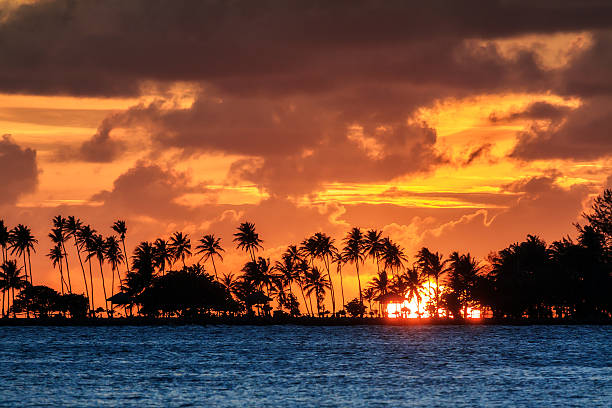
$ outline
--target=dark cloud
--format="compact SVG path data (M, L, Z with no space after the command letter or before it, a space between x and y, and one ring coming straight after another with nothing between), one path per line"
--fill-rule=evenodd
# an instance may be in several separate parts
M484 156L489 154L493 145L490 143L485 143L471 151L468 157L465 161L464 165L469 165L471 164L476 160Z
M29 148L23 148L16 143L9 135L3 135L0 141L0 172L3 176L2 187L2 194L0 194L0 205L9 204L14 204L21 195L35 191L38 184L38 179L39 171L37 162L36 151Z
M133 216L139 216L152 217L156 219L173 219L187 217L193 212L191 208L177 201L183 196L190 193L201 194L211 194L204 185L194 185L189 174L170 169L165 169L158 165L140 162L117 178L113 184L113 188L109 191L103 191L93 196L92 200L102 202L108 212L128 213Z
M581 160L591 160L608 156L612 153L612 136L610 132L610 126L612 122L612 98L595 98L587 101L579 108L568 114L564 122L557 125L541 127L535 124L525 131L519 134L517 143L510 155L512 157L524 160L551 159L555 158Z
M327 90L333 85L364 80L399 80L434 82L484 84L493 82L502 74L540 75L529 53L521 54L515 63L501 64L488 49L466 49L462 40L515 36L519 34L585 30L610 27L612 4L600 1L504 1L474 0L460 3L449 0L420 3L399 1L290 1L272 0L253 3L248 1L187 1L183 2L138 0L134 1L52 0L21 6L0 26L0 38L11 39L0 44L0 89L6 92L89 95L137 95L144 81L205 81L235 92L270 90L282 91Z
M516 120L543 120L558 121L564 118L573 108L561 105L557 105L542 101L538 101L530 104L524 110L515 111L505 114L501 114L493 112L489 117L489 119L492 123L509 122Z

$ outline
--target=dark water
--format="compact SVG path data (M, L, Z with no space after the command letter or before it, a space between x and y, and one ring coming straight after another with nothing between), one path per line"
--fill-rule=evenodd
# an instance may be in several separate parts
M0 406L289 406L339 406L343 407L384 406L612 406L612 328L595 326L461 327L313 327L278 326L257 327L66 327L0 328Z

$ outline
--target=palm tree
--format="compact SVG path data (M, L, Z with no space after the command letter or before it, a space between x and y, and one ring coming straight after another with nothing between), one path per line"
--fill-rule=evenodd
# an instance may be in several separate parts
M202 254L200 261L203 259L205 262L209 259L211 260L216 279L218 280L218 277L214 260L215 255L223 262L223 258L221 254L224 250L220 244L221 238L216 238L213 234L209 234L203 236L199 241L200 245L196 246L197 251L195 252L198 254Z
M5 262L8 255L7 252L7 248L10 242L10 238L8 229L5 224L3 220L0 220L0 245L2 252L2 259L3 263Z
M81 221L73 216L68 216L65 225L65 229L67 233L66 238L72 236L74 240L74 245L77 251L77 253L82 272L84 283L85 294L89 299L89 294L86 276L84 267L81 256L81 249L79 243L79 236L82 226Z
M54 268L58 266L60 274L61 292L63 296L64 290L65 281L63 276L63 272L62 268L64 255L61 247L59 243L56 244L50 251L47 255L52 262Z
M166 265L171 267L174 260L174 254L172 249L164 239L159 238L153 243L154 261L154 266L158 268L162 273L162 275L165 275Z
M354 227L347 235L344 240L343 256L346 260L348 262L355 264L358 280L360 304L363 308L363 299L359 271L359 264L362 263L364 258L363 253L364 238L360 228Z
M103 267L102 265L106 254L106 250L105 241L101 234L94 234L91 240L91 244L88 250L89 250L88 259L90 259L95 256L98 259L99 263L101 277L103 289L105 303L107 315L110 317L110 312L108 306L107 293L105 287L105 280L103 272ZM93 282L92 287L93 289Z
M413 298L416 299L417 305L417 312L418 318L421 318L420 305L422 298L422 294L425 282L427 281L426 275L421 273L418 268L410 268L409 266L401 277L407 285L407 295L408 301L411 301Z
M377 277L376 275L369 284L367 288L372 290L375 297L381 297L387 294L389 290L390 283L388 277L387 272L383 270L383 271L379 272ZM384 302L379 302L379 310L382 315L382 303Z
M238 228L238 232L234 234L233 242L236 242L237 248L246 251L251 256L251 260L255 263L255 252L264 247L261 245L264 241L259 238L259 234L255 231L255 227L253 223L245 222L240 224Z
M66 270L68 282L68 288L70 293L72 293L70 273L68 258L67 252L65 246L65 241L68 239L66 234L67 220L60 215L53 218L53 223L55 228L58 232L56 234L59 239L58 243L60 244L62 249L64 253L64 261L66 265Z
M316 267L312 267L306 274L306 276L304 288L309 296L314 292L316 297L317 309L319 317L321 316L323 311L321 306L324 298L325 290L332 287L329 282L325 276L321 274L320 270Z
M118 234L123 246L124 259L126 267L126 273L129 273L129 267L127 251L126 250L125 239L127 232L126 222L123 220L118 220L110 227Z
M191 243L188 235L181 232L175 232L170 239L169 246L174 256L175 261L181 260L184 268L186 266L185 262L185 258L192 255L191 250Z
M383 243L382 256L381 255L384 265L385 269L389 269L394 274L399 274L400 269L404 267L404 262L408 260L403 250L399 245L394 243L387 237L382 240Z
M66 255L62 247L62 243L65 239L65 235L61 229L57 227L52 229L48 236L55 245L56 247L52 249L48 256L53 260L54 258L58 259L60 263L59 267L62 278L62 293L64 283L66 282L63 277L63 270L62 265L66 256ZM72 293L70 280L68 275L68 281L66 285L66 290L70 293ZM58 248L60 252L61 257L51 256L51 253L55 251L56 248Z
M0 267L0 281L2 281L2 285L6 290L11 291L12 288L12 302L14 305L15 297L15 291L26 287L30 284L29 283L26 276L21 274L22 267L17 267L16 261L12 260L6 260ZM15 309L13 307L13 317L16 317ZM7 303L7 312L8 310L8 301Z
M33 284L31 268L31 252L35 252L35 244L39 243L32 234L30 228L22 224L21 223L9 232L9 238L11 250L11 254L16 254L23 257L25 277L27 278L29 270L29 274L30 284ZM26 254L27 256L27 265L26 262Z
M336 271L340 277L342 303L344 309L345 302L345 298L343 288L342 266L346 263L346 260L342 252L338 250L337 250L335 251L334 251L331 257L331 261L336 264Z
M334 245L334 239L327 235L318 231L314 236L314 239L316 243L316 256L323 261L327 273L327 277L329 282L331 295L332 299L332 312L334 316L336 315L335 300L335 295L333 283L330 272L330 267L331 259L334 253L337 252L337 248Z
M91 259L94 247L94 237L97 231L89 225L81 225L77 233L78 245L87 252L86 258L89 268L90 281L91 297L90 296L91 304L91 311L95 311L94 292L94 286L92 268L91 263Z
M472 299L472 292L478 278L478 274L482 267L476 259L472 257L469 253L461 255L456 251L450 255L449 260L450 265L449 270L449 285L453 291L457 294L461 304L463 307L463 314L464 318L467 318L467 313L468 305Z
M229 273L227 274L223 274L221 280L220 279L221 284L225 287L228 293L229 294L230 294L234 293L237 284L237 280L234 274L233 273Z
M435 317L439 318L439 299L440 295L439 280L442 275L447 272L446 265L448 261L443 259L443 255L437 252L433 253L427 248L423 246L417 255L417 262L419 266L426 275L435 279L434 299L435 303Z
M363 244L363 248L365 256L370 257L375 263L377 267L377 272L380 272L379 260L384 248L384 242L382 236L382 231L371 229L365 234Z
M124 255L122 251L120 246L119 241L115 236L110 236L106 238L105 247L105 258L111 266L112 283L111 284L111 297L114 296L114 276L116 271L118 278L120 286L121 284L121 277L119 271L119 265L124 262Z

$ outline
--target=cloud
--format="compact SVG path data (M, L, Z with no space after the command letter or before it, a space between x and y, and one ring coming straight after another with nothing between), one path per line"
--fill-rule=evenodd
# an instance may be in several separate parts
M612 120L612 98L595 98L588 100L579 108L568 114L562 123L544 127L534 124L518 135L517 143L510 155L511 157L524 160L557 159L590 160L608 156L612 153L612 138L609 131Z
M30 193L35 191L38 185L38 176L40 171L37 162L36 151L29 148L22 148L14 141L10 135L3 135L0 141L0 172L3 176L2 189L2 194L0 194L0 205L13 204L17 202L18 198L25 194Z
M489 117L489 120L493 123L500 123L509 122L517 120L548 120L557 122L565 117L572 109L566 106L557 105L542 101L538 101L530 104L523 110L515 111L505 114L501 114L493 112Z
M500 82L500 74L514 76L538 74L528 53L520 54L515 64L507 61L504 65L490 49L465 49L463 39L509 37L524 34L587 30L609 27L612 5L602 1L515 2L476 0L459 3L448 0L420 3L398 1L378 2L367 1L313 2L269 0L256 4L244 1L228 2L185 2L179 7L172 1L151 2L146 0L101 2L93 0L49 0L14 8L0 27L0 38L11 38L0 46L0 58L3 62L0 89L5 92L88 95L137 95L148 82L205 81L229 92L256 92L274 89L277 93L325 91L341 84L362 82L366 79L411 81L430 85L442 78L447 85L457 84L490 86Z

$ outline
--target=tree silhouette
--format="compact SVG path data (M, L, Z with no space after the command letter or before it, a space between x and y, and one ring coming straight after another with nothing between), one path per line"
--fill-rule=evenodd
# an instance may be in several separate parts
M238 228L238 232L234 234L234 239L232 241L236 243L238 249L241 249L247 252L251 256L251 260L255 263L255 252L264 247L261 244L264 242L259 238L259 234L255 231L255 227L253 223L247 222L242 222Z
M182 262L184 267L186 266L185 262L185 258L192 255L191 250L191 242L187 234L183 234L182 232L175 232L171 237L168 244L174 256L174 260L178 262L179 258Z
M22 224L19 224L9 232L9 243L10 241L11 254L16 254L23 257L24 267L26 278L29 276L30 285L33 281L31 267L31 252L35 252L35 244L39 243L32 234L30 228ZM26 255L27 257L27 263L26 260Z
M50 259L54 268L58 267L60 274L61 292L63 296L64 290L65 282L62 269L64 254L60 244L58 243L53 247L52 247L50 251L47 255Z
M17 266L16 260L6 260L0 267L0 281L3 288L10 292L12 291L12 303L15 304L15 290L20 290L30 285L25 274L21 275L22 268ZM16 312L13 307L13 317L16 317ZM28 309L25 311L29 313Z
M54 243L58 243L63 251L65 257L63 257L66 267L66 273L68 281L68 289L71 294L72 292L71 279L70 274L70 270L67 251L66 252L65 243L68 238L67 235L67 220L60 215L56 216L52 220L54 228L57 232L52 231L52 235L53 233L58 242L54 241ZM50 238L54 239L50 234Z
M360 229L356 227L351 229L344 240L343 257L349 262L355 265L358 281L359 297L360 303L363 307L363 300L361 284L359 272L359 264L362 263L364 258L363 253L364 238Z
M154 265L165 276L166 266L172 267L175 258L173 248L163 239L159 238L153 243Z
M93 257L97 258L99 265L101 278L103 289L104 298L107 315L110 317L110 311L108 305L108 299L106 290L105 285L105 279L103 271L103 264L106 254L106 243L102 235L98 234L94 234L92 237L91 242L88 249L89 253L88 256L88 260ZM93 283L92 286L93 289Z
M435 311L435 317L439 318L440 293L439 280L442 275L447 272L446 268L446 264L448 260L444 260L444 256L437 252L433 253L426 247L422 247L417 256L417 262L422 271L430 278L434 277L435 281L434 297Z
M363 244L363 248L365 256L370 257L375 263L377 267L377 272L380 272L379 260L384 250L384 242L382 236L382 231L371 229L373 230L368 230L364 237Z
M306 274L304 288L307 294L309 295L314 292L317 305L317 309L319 317L321 317L325 308L322 305L326 289L330 289L331 285L327 279L320 271L318 267L312 267Z
M92 268L91 264L91 260L95 245L94 238L96 234L96 230L89 225L81 225L77 233L78 244L82 250L84 250L86 254L86 260L88 263L90 279L90 284L91 294L90 298L91 302L91 309L92 313L95 309L94 294L94 286Z
M73 237L74 243L82 272L83 280L84 284L85 294L89 301L89 294L85 270L82 260L81 255L81 246L79 243L79 236L82 226L81 221L73 216L68 216L65 223L66 238Z
M204 235L199 241L201 243L195 248L197 249L196 254L202 254L200 261L202 260L206 261L210 259L212 263L215 277L218 281L218 276L214 259L215 256L219 258L223 262L223 258L221 254L224 250L220 244L221 238L216 238L213 234Z
M104 244L105 254L104 252L104 257L111 267L111 274L112 278L111 285L111 297L115 296L114 295L115 282L114 277L116 271L120 287L121 285L121 277L119 271L119 265L124 262L124 255L122 251L120 246L119 241L116 236L108 236Z

